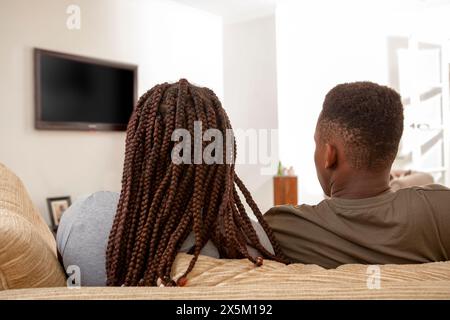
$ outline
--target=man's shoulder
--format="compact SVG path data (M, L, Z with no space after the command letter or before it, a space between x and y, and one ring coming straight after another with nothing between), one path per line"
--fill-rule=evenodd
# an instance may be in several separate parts
M317 215L317 213L321 211L320 208L323 204L324 200L316 205L300 204L302 205L279 205L273 207L264 214L264 218L269 221L270 220L275 219L275 220L283 218L292 219L301 218L305 218L305 217Z
M429 185L411 187L412 189L428 191L445 191L449 192L450 190L449 188L443 185L437 184L427 184Z
M444 195L445 196L450 196L450 190L448 187L438 184L427 184L429 185L419 186L415 186L401 189L395 192L398 192L396 193L415 194L424 194L427 196L434 196L432 195L440 196Z
M396 191L397 195L396 199L397 199L399 203L407 203L414 207L415 207L420 203L427 203L429 206L434 207L436 212L446 213L447 214L450 209L450 189L442 185L436 184L428 184L430 185L412 187L403 189Z

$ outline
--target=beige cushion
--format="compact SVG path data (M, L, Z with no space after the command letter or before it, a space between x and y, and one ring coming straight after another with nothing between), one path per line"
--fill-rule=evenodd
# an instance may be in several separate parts
M65 274L57 259L56 250L56 244L52 234L42 217L32 203L20 179L0 163L0 290L20 288L65 286Z
M222 260L201 256L193 270L188 276L187 286L182 288L167 288L159 287L135 288L113 287L93 288L85 287L78 289L59 288L23 290L11 290L0 292L0 299L450 299L450 262L442 262L412 265L380 265L380 288L369 289L367 285L367 265L344 265L335 269L327 270L315 265L292 264L288 266L272 261L264 261L263 267L256 267L247 260ZM172 274L175 278L184 272L192 256L185 254L178 254Z
M333 286L347 284L359 289L367 289L368 265L358 264L347 264L334 269L325 269L316 265L307 265L298 263L287 265L266 259L261 267L256 267L246 259L235 260L227 259L217 259L201 255L193 270L188 276L187 285L191 287L217 286L258 285L268 284L282 287L287 286L304 286L321 284ZM391 283L415 284L428 281L435 282L445 281L450 282L450 261L419 264L398 265L394 264L379 265L381 286ZM171 276L176 279L183 274L190 262L191 256L180 252L177 256Z
M450 299L450 280L441 282L424 282L413 284L401 283L389 283L379 289L357 288L348 284L342 284L331 286L326 286L319 284L302 286L292 285L275 286L267 284L263 285L245 286L209 287L175 288L143 287L133 288L109 287L86 287L78 289L59 288L27 289L0 291L0 300L9 299L30 300L43 299L84 300L100 299L116 300L120 299L125 300L196 300L203 299L214 300L239 299L332 299Z

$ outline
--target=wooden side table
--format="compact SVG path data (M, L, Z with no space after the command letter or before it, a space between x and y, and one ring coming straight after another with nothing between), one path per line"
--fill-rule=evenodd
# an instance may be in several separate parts
M286 204L297 205L298 203L297 177L298 176L273 176L274 198L274 205L282 205Z

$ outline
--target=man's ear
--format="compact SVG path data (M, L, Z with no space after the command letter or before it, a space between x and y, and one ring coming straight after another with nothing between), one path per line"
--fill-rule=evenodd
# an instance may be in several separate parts
M337 150L335 146L331 144L327 143L325 145L325 167L326 169L330 169L334 168L337 164Z

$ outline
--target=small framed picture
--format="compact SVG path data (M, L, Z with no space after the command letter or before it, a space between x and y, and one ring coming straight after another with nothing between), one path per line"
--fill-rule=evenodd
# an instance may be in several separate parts
M56 230L58 226L62 216L64 212L71 204L71 200L70 196L66 196L64 197L47 198L47 203L54 230Z

